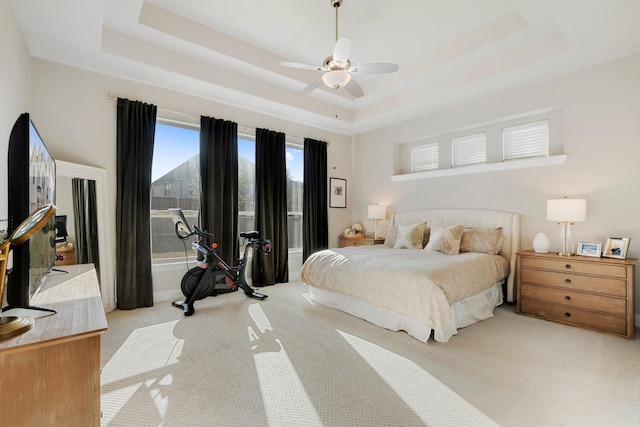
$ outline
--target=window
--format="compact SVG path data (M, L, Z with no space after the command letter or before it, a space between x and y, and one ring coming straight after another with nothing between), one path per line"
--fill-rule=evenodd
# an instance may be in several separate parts
M303 200L303 178L304 152L302 147L291 144L287 144L286 151L287 183L287 200L288 222L288 239L289 249L302 249L302 222Z
M200 178L199 169L199 128L181 127L157 123L156 127L152 171L151 224L151 239L152 259L153 263L185 260L185 246L181 240L176 237L173 222L166 209L173 208L181 208L190 224L197 224L198 219ZM194 258L195 252L187 245L189 259Z
M238 140L238 233L248 231L255 230L255 140L254 136L244 135L239 135ZM239 249L243 251L244 247Z
M503 128L503 160L510 160L535 157L549 157L549 120L540 121L509 127Z
M411 148L411 172L418 172L438 169L438 143L427 144Z
M460 137L452 139L452 168L461 167L471 165L486 163L486 134L484 133L477 134Z
M199 130L198 126L184 127L157 123L156 127L152 173L151 225L152 229L152 259L155 264L184 261L185 257L185 245L175 234L173 222L167 210L174 207L181 208L191 226L198 223L199 196L200 188L199 157ZM238 233L255 229L255 136L242 134L238 138ZM302 248L302 206L303 184L303 148L288 142L286 149L288 220L289 248L296 249ZM195 252L187 245L187 259L192 260L195 256Z

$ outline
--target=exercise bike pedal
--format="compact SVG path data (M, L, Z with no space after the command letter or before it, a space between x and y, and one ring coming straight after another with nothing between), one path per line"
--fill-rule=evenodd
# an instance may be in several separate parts
M183 308L184 312L184 316L190 316L194 314L195 310L192 304L191 306L186 302L173 301L172 304L174 307Z
M267 298L269 296L264 294L254 291L250 293L246 293L246 295L252 298L263 300Z

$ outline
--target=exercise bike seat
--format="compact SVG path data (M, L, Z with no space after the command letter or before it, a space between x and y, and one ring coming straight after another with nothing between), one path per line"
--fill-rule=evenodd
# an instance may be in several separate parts
M241 232L240 235L241 238L255 240L260 239L260 233L257 231L251 231L247 232Z

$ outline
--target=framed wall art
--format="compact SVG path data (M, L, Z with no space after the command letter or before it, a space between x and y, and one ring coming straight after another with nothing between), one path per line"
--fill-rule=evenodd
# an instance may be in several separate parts
M603 252L603 257L625 259L628 249L630 242L630 238L628 237L620 238L622 237L611 237L607 239Z
M602 252L602 242L579 242L576 253L577 255L586 256L596 257L600 257Z
M330 208L346 208L347 199L346 198L347 184L346 179L336 178L330 177Z

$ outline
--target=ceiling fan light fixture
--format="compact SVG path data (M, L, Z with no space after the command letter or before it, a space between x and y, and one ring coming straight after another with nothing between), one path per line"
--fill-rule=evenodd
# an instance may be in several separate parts
M328 86L332 88L337 89L343 87L349 83L351 79L351 75L347 72L343 70L337 69L338 70L327 71L322 77L323 82Z

